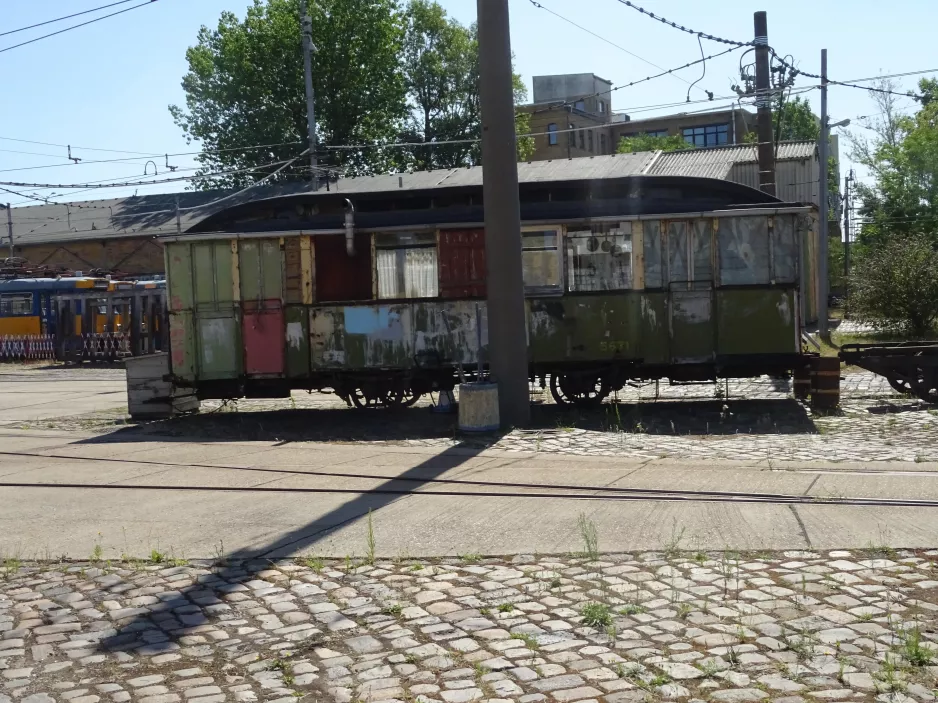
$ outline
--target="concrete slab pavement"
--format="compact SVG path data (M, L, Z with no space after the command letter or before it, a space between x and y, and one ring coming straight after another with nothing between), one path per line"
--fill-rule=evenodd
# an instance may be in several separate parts
M215 556L221 548L240 556L310 553L335 556L360 555L365 549L365 519L371 509L379 555L423 556L471 553L501 554L570 552L583 548L576 520L584 512L596 523L602 550L661 549L679 536L687 549L831 548L885 544L896 547L926 547L938 544L938 510L930 507L860 507L828 504L831 496L938 498L938 465L922 463L912 472L877 472L864 465L818 464L811 467L761 462L689 462L672 459L636 460L529 454L502 451L389 447L376 451L374 446L260 442L110 441L3 430L0 441L0 553L17 552L26 557L48 554L84 558L101 542L107 556L147 555L153 549L171 550L188 558ZM813 496L817 500L797 505L714 502L702 499L677 503L646 496L638 500L596 499L597 490L574 491L562 487L742 492ZM432 484L431 479L486 482L491 485ZM543 490L500 485L513 483L542 484ZM55 487L48 484L80 484L94 487ZM380 491L415 491L407 496ZM533 497L549 490L555 497ZM1 486L21 482L29 487Z
M4 424L36 422L51 418L71 417L126 407L126 385L122 374L108 373L75 375L68 368L57 367L40 374L29 370L4 369L0 376L0 427Z

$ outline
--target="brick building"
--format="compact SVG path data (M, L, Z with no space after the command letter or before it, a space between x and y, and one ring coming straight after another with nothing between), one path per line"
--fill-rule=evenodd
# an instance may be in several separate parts
M612 112L612 83L592 74L566 74L533 77L533 103L520 108L531 114L530 131L536 134L533 160L572 158L615 153L620 138L647 134L658 136L679 135L695 147L704 148L745 143L746 134L756 130L756 114L740 108L698 112L688 112L636 120L624 113Z

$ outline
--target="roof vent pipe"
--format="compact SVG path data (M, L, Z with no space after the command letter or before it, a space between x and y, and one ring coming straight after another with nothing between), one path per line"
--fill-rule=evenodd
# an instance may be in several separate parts
M355 231L354 218L355 209L352 203L349 199L345 199L346 206L344 223L345 227L346 248L348 256L355 256L354 235Z

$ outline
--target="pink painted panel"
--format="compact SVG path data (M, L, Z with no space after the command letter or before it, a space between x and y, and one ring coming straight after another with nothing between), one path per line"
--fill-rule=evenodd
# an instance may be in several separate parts
M284 313L279 299L254 302L245 301L242 318L245 359L245 370L248 375L269 374L284 374L285 341Z

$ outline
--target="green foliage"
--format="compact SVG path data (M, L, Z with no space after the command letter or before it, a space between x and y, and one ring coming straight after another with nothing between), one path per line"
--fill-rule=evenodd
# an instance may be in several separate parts
M674 151L694 148L680 135L671 135L664 137L654 136L646 134L641 134L634 136L621 138L617 147L617 153L631 153L649 151Z
M481 130L478 84L478 40L475 26L466 27L448 16L437 2L413 0L403 10L396 0L318 0L309 3L315 52L312 57L320 163L350 175L382 172L387 170L450 167L480 163L479 144L383 149L378 145L400 141L428 142L479 138ZM196 44L187 51L188 71L181 82L186 95L186 107L170 106L170 112L189 142L201 142L201 174L238 169L257 170L197 181L200 188L233 187L252 183L279 167L261 165L295 157L308 139L299 0L254 0L242 21L233 12L223 12L216 28L201 27ZM308 178L308 166L304 158L278 175L278 179ZM533 151L533 139L521 138L518 158L527 158ZM527 95L519 76L515 76L515 102L523 102ZM515 120L519 134L529 129L529 115ZM328 146L377 145L359 150L328 150ZM258 149L244 149L255 145L278 145Z
M479 89L478 36L475 24L468 27L449 17L439 4L430 0L411 0L404 14L405 31L402 58L402 66L408 97L408 111L402 139L409 142L432 142L474 139L481 137L481 115ZM410 169L450 168L481 163L481 148L479 143L432 145L410 149L405 158ZM533 137L519 138L518 158L523 160L531 155L534 149ZM523 103L528 94L519 75L513 74L515 103ZM516 119L516 132L522 135L529 130L530 116L522 112Z
M800 97L783 101L780 111L778 109L773 117L779 137L779 141L817 140L820 132L820 118L812 112L808 99Z
M205 172L234 168L247 168L297 155L302 148L295 145L243 150L244 146L306 141L307 128L299 0L254 0L242 22L231 12L223 12L216 29L200 28L197 44L186 52L189 69L181 84L186 94L186 110L174 105L169 111L188 139L200 141L205 150L198 158ZM406 111L405 81L398 68L404 31L395 0L318 0L310 4L313 42L317 49L313 56L313 79L317 100L318 135L321 146L393 141ZM366 172L384 167L380 149L363 153L344 151L321 159L356 172ZM258 179L264 171L199 182L204 187L242 185ZM297 176L300 164L284 175ZM234 150L211 154L218 149Z
M582 606L581 612L583 624L597 629L606 628L612 624L612 616L609 607L603 603L593 602L588 602Z
M584 544L584 549L583 556L587 557L589 560L594 561L598 558L599 553L598 544L598 532L595 523L587 517L585 513L580 513L578 517L578 528Z
M876 181L871 184L857 183L857 193L862 202L860 213L864 221L858 237L861 247L875 247L897 235L915 233L927 235L933 242L938 242L938 102L932 98L938 91L938 79L923 79L919 84L919 91L923 96L920 109L913 115L900 114L894 95L873 94L878 116L863 125L875 133L871 140L852 135L852 157L867 167ZM897 85L883 81L878 87L894 90Z
M938 250L931 236L923 234L895 234L891 238L863 251L853 267L850 278L851 296L851 309L857 318L882 331L888 331L911 337L926 337L933 333L938 314Z

